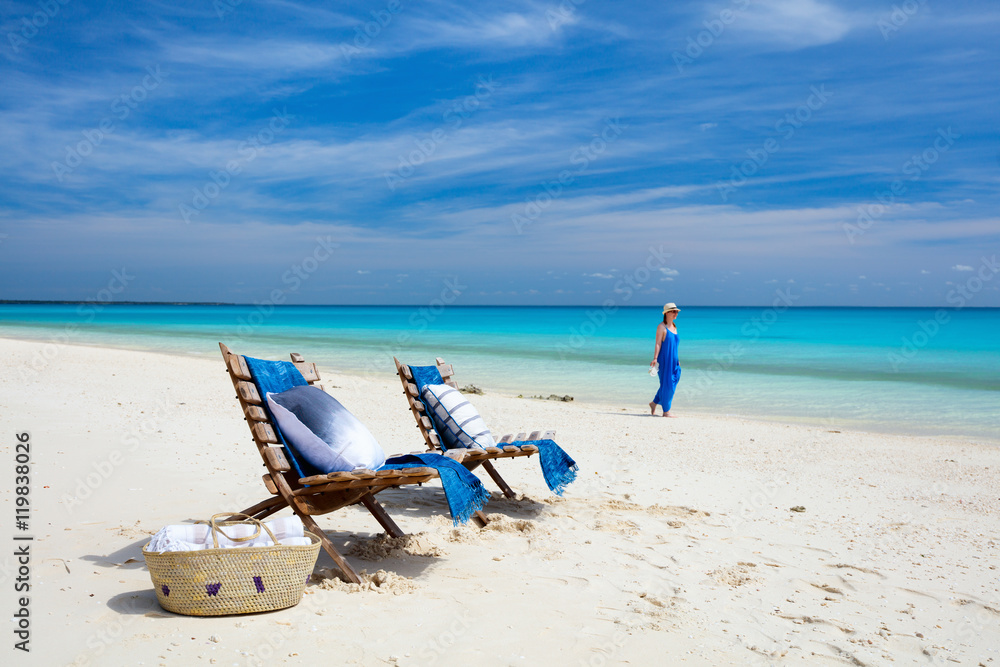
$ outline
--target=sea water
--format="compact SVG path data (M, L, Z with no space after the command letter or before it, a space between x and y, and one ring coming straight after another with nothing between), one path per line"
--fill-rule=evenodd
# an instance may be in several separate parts
M218 355L218 341L248 356L284 358L294 350L317 362L328 372L390 377L394 372L393 356L413 365L431 364L439 356L455 366L457 382L526 397L556 395L643 412L657 389L657 380L646 373L653 356L655 328L662 317L659 308L401 306L397 307L91 304L0 304L0 336L61 343L89 344L202 356ZM677 320L683 373L671 413L703 412L905 433L953 435L1000 441L1000 309L826 308L778 307L685 307ZM33 365L20 371L38 374L47 366L42 345Z

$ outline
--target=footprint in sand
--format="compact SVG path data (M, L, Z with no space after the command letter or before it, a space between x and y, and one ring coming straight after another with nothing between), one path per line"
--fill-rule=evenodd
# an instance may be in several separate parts
M757 582L760 578L757 573L755 563L741 562L736 565L711 571L707 573L710 577L719 583L733 587L737 587Z

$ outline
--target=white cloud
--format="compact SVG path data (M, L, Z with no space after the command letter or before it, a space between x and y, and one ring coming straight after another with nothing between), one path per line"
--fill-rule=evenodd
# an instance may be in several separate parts
M596 273L586 274L585 272L584 276L587 277L600 278L609 279L615 277L610 274L600 273Z
M931 272L925 269L922 269L921 272L922 275L929 275Z
M359 270L358 269L357 274L361 275L370 274L371 272L367 270Z
M973 266L961 265L956 265L950 268L956 271L966 271L970 272L974 270Z
M667 267L660 267L659 270L664 276L676 276L680 275L678 270Z

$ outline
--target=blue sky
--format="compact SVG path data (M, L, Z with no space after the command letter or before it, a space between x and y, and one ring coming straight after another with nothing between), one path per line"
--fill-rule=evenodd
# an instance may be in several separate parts
M971 287L969 306L1000 306L1000 278L991 259L1000 251L1000 46L1000 7L994 2L751 0L708 2L363 2L316 4L264 0L136 3L40 0L4 3L0 35L0 299L90 299L112 284L117 300L421 304L451 289L461 304L653 304L752 305L772 303L778 290L794 293L797 305L945 305L952 290Z

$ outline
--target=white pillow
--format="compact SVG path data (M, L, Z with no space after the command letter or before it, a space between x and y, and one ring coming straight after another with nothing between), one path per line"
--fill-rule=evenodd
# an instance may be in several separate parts
M496 446L494 438L477 411L458 390L448 385L440 384L436 385L426 385L423 389L421 395L429 411L440 436L444 439L444 448L483 448Z
M350 471L359 466L376 471L385 464L385 455L380 445L368 429L333 397L316 387L310 386L297 386L284 392L267 394L268 405L285 439L301 457L323 473L338 471Z

